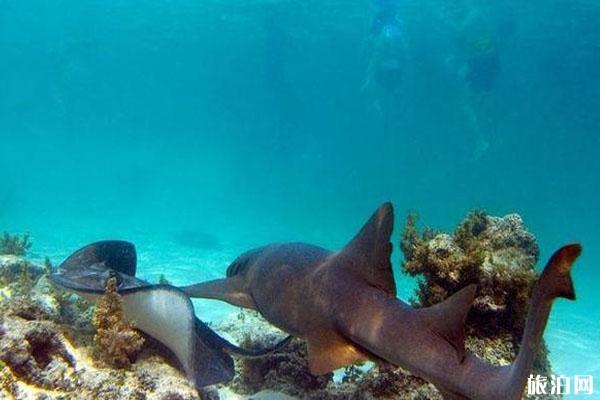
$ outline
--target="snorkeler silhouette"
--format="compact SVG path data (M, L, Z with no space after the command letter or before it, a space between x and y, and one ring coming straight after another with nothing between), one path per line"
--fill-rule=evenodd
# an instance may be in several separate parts
M402 77L402 66L401 54L399 46L403 40L401 22L398 15L398 2L395 0L375 0L374 2L377 8L371 27L371 33L376 43L376 53L372 60L373 76L377 83L383 87L391 91L396 90Z
M456 26L457 36L458 57L462 62L462 66L458 69L462 87L461 94L461 106L468 125L467 133L471 136L469 140L472 144L472 156L475 161L483 157L488 150L492 141L496 127L494 116L495 108L493 101L495 88L502 72L502 50L513 35L516 25L514 17L509 10L500 9L496 6L490 6L469 10Z
M371 25L370 32L372 50L363 89L372 89L375 93L377 107L387 121L400 94L406 62L406 43L402 23L399 14L399 0L373 0L375 12Z

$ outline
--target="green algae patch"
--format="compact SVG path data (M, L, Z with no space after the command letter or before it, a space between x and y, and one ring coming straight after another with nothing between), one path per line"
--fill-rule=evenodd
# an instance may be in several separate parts
M31 247L32 243L30 239L30 235L27 233L20 235L16 234L12 235L5 231L0 238L0 255L7 255L24 256Z

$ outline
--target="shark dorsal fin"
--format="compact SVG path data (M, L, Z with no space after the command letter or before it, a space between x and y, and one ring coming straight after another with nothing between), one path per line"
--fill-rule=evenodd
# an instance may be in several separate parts
M465 355L464 342L465 334L464 329L467 316L475 297L477 287L474 283L455 293L451 296L442 302L420 310L423 317L430 325L434 331L445 339L456 349L459 362L463 361Z
M337 265L350 271L365 280L371 285L383 290L392 296L396 296L396 288L390 258L392 247L390 240L393 228L394 217L392 203L383 203L376 211L356 235L337 256Z

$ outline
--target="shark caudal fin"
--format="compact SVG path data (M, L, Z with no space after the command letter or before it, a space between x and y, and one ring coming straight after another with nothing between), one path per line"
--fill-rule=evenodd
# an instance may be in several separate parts
M336 256L336 264L364 280L373 286L383 290L392 296L396 296L396 288L390 258L392 251L392 246L390 239L393 230L394 218L392 203L386 202L378 208L353 239Z
M570 273L573 264L580 254L582 249L579 244L570 244L561 248L552 255L534 288L532 294L524 333L517 358L510 368L510 382L504 382L503 386L510 390L505 399L520 399L532 367L550 312L553 300L558 297L574 300L576 295Z
M576 297L574 287L570 273L573 264L581 253L582 247L578 244L571 244L563 247L553 254L547 264L539 280L538 285L545 295L551 298L560 297L575 301Z

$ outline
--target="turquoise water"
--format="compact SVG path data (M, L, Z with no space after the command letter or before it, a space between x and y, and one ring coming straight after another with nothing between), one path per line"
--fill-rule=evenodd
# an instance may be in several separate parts
M391 11L369 1L112 1L4 1L0 3L0 229L16 232L30 231L34 239L33 258L48 256L55 262L87 242L108 237L132 240L139 246L142 277L155 281L162 272L177 285L223 276L227 264L241 251L271 241L300 240L338 249L383 200L395 202L398 228L406 211L417 210L427 224L451 230L471 208L483 208L495 215L518 211L539 241L543 262L560 244L582 241L585 251L573 272L579 300L557 302L546 333L555 370L568 375L593 374L600 380L599 244L600 186L600 5L590 0L566 2L402 1ZM236 310L204 301L196 304L201 318L215 321ZM375 20L381 10L394 17L391 54ZM398 64L400 78L381 81L373 71ZM410 298L413 282L399 274L400 297ZM396 248L392 259L397 269L402 257Z

